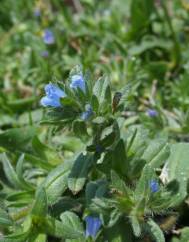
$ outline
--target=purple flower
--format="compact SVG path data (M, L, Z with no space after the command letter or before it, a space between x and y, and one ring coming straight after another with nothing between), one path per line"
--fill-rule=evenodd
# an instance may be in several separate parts
M41 56L45 58L48 58L49 54L50 53L46 50L45 50L41 52Z
M62 90L57 86L51 83L50 83L45 86L45 90L46 96L42 98L40 102L42 106L60 107L61 106L60 99L61 97L65 97L66 95L63 90Z
M150 185L151 192L155 193L156 192L159 190L159 185L157 181L155 180L151 180L149 185Z
M93 112L91 105L87 104L85 107L85 109L86 111L81 114L81 119L85 121L87 120L92 116Z
M85 82L82 75L73 75L71 78L70 88L74 89L78 89L79 87L84 93L85 91Z
M85 218L86 224L86 234L85 232L86 238L90 236L94 238L95 238L102 224L101 220L98 217L88 216Z
M40 9L38 8L37 7L34 11L34 16L36 17L40 17L41 13Z
M47 29L44 31L43 38L44 43L49 45L54 44L55 40L54 35L52 31L48 29Z
M152 109L148 109L147 111L147 115L151 117L155 117L159 114L158 113L156 110Z

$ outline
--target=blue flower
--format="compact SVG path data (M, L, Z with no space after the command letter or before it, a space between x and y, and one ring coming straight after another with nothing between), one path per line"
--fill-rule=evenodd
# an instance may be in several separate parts
M45 58L48 58L49 54L50 53L46 50L45 50L41 52L41 56Z
M151 117L155 117L158 116L158 112L156 110L152 109L148 109L147 111L147 115Z
M84 93L85 91L85 82L82 75L73 75L71 78L70 88L74 89L78 89L79 87Z
M57 86L51 83L49 83L49 84L45 86L45 90L46 96L42 98L40 102L42 106L60 107L61 106L60 99L61 97L65 97L66 95L63 90L62 90Z
M39 8L36 8L34 11L34 16L36 17L40 17L41 16L41 12Z
M54 35L52 31L48 29L47 29L44 31L43 38L44 43L49 45L54 44L55 40Z
M81 119L85 121L87 120L92 116L93 112L91 105L87 104L85 108L86 111L81 114Z
M151 192L155 193L156 192L159 190L159 185L157 181L155 180L151 180L150 182L150 186Z
M86 237L92 236L91 237L95 238L102 224L101 220L98 217L88 216L85 218L86 224L86 234L85 232Z

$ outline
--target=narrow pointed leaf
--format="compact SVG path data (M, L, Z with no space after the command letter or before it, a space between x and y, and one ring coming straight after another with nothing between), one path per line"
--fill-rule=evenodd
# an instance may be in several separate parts
M165 238L163 233L159 226L151 219L149 219L148 224L150 226L150 230L152 234L154 239L155 239L156 242L165 242Z
M67 187L67 179L70 172L70 170L73 164L73 162L69 161L67 161L53 169L48 175L44 181L42 185L45 189L47 197L48 204L54 203L61 195L66 189Z
M79 192L83 187L87 178L89 172L93 164L93 160L94 160L93 156L89 154L86 155L80 154L76 160L73 166L70 174L68 180L68 186L71 191L75 194Z

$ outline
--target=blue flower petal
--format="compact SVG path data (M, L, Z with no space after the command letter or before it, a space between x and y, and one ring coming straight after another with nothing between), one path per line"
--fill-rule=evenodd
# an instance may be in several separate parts
M49 57L49 52L46 50L45 50L41 52L41 56L45 58Z
M43 35L43 39L44 43L50 45L50 44L54 44L55 40L54 35L52 31L48 29L46 29Z
M148 116L153 117L154 117L158 116L158 112L156 110L152 109L148 109L147 112Z
M73 75L71 78L70 88L74 89L78 89L79 87L84 93L85 91L85 82L82 75Z
M46 96L42 98L40 103L42 104L40 105L47 107L45 106L59 107L61 106L60 99L61 97L65 97L66 95L63 90L62 90L57 86L51 83L49 83L49 84L45 86L45 88Z
M155 180L151 180L150 182L150 186L151 192L155 193L156 192L159 190L159 185L157 181Z
M41 13L40 9L38 8L37 7L34 11L34 16L36 17L40 17Z
M92 236L91 237L95 238L102 224L101 220L98 217L88 216L85 218L86 224L86 237Z
M87 120L92 116L93 112L91 105L87 104L85 108L86 111L81 114L81 119L85 121Z
M62 90L57 86L51 83L50 83L45 86L45 90L47 97L52 98L56 98L65 97L66 95L63 90Z
M52 99L46 96L42 98L40 102L42 106L47 107L47 106L56 107L60 107L61 106L60 101L59 99Z

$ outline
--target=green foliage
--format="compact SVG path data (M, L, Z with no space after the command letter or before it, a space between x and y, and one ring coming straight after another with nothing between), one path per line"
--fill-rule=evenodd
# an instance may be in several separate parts
M92 166L94 161L92 156L90 154L86 155L81 154L76 160L71 170L70 174L68 178L68 186L71 191L75 194L79 192L83 187L87 178L88 173L90 170Z
M189 237L189 228L188 227L184 227L180 232L180 234L179 238L175 237L172 239L172 242L187 242Z
M148 224L150 227L151 233L153 234L154 238L157 242L165 242L165 239L162 231L159 227L154 221L150 219L148 222Z
M60 217L61 221L55 219L51 217L46 217L44 221L42 221L41 228L42 232L55 236L55 237L67 239L67 238L74 239L79 238L83 238L83 229L79 219L74 213L68 211L66 212L61 214Z
M0 217L1 215L0 222L0 226L5 227L10 226L14 223L13 222L6 211L1 208L0 209Z
M131 22L132 32L134 33L133 37L137 37L141 35L145 31L146 31L151 23L150 21L150 17L152 14L154 10L154 1L152 0L144 0L146 1L138 0L133 0L131 4Z
M67 181L70 171L71 165L72 167L72 163L73 162L69 161L58 166L50 172L43 182L43 186L46 192L48 205L49 204L54 203L61 195L67 188Z
M158 241L185 242L189 239L188 224L188 188L189 134L188 43L188 1L122 0L111 0L107 1L89 0L42 1L2 0L0 6L0 183L0 242L45 242L49 241L66 242L135 242ZM48 82L64 91L66 96L58 98L60 94L45 86ZM84 83L84 90L78 81L79 88L72 88L73 80L79 76ZM47 101L55 101L56 105L42 107L41 98L46 95ZM45 36L46 30L52 31L54 43L49 43Z
M176 204L180 204L187 195L187 191L188 177L189 172L188 168L189 154L189 144L185 143L180 143L178 144L172 144L171 149L171 154L169 158L167 167L168 171L168 178L170 181L173 180L177 180L179 184L179 190L177 195L177 199L173 202Z
M29 144L31 140L34 136L36 134L36 130L35 127L27 127L25 128L16 128L10 129L0 134L0 144L3 148L14 151L15 149L19 151L24 152L30 149Z

